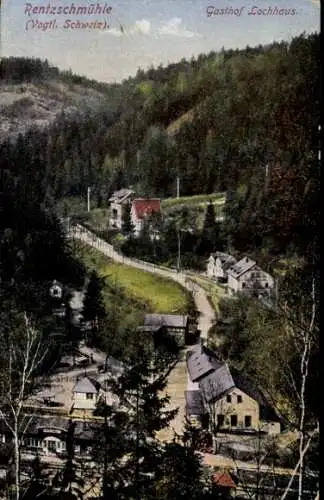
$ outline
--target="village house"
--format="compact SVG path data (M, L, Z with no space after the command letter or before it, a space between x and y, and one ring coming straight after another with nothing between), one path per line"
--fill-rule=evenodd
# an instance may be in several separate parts
M89 377L85 376L81 380L77 381L73 389L73 410L94 410L99 400L101 389L100 384L95 380Z
M144 327L148 332L149 330L153 333L159 330L163 327L167 332L170 335L174 336L177 342L180 347L185 345L187 338L189 334L189 319L188 315L162 314L146 314L144 318Z
M149 199L139 198L133 200L131 210L131 217L132 223L134 227L134 232L135 236L138 236L143 228L144 222L147 218L153 214L161 214L161 203L160 199L155 198ZM155 235L158 237L158 234Z
M45 416L35 415L31 420L22 439L22 445L23 449L22 453L35 454L42 456L52 456L57 457L66 453L66 444L69 427L73 422L74 428L75 452L78 456L85 454L93 442L96 425L101 425L92 421L83 420L74 420L56 416ZM0 443L8 443L12 441L12 435L5 422L4 419L0 419Z
M233 498L236 496L236 492L238 480L232 473L226 470L221 470L223 471L218 471L213 474L212 481L215 489L218 495L221 495L222 500Z
M79 410L88 411L90 415L95 410L100 399L110 406L118 406L119 402L117 397L109 391L109 382L113 379L117 379L123 372L123 368L117 365L112 367L111 369L95 378L85 376L76 383L73 388L72 404L71 413Z
M235 258L228 254L220 252L216 252L213 254L211 254L207 262L207 276L212 279L214 279L221 283L227 283L227 272L229 268L234 266L237 262Z
M227 290L230 295L241 292L255 293L258 297L266 294L270 295L270 291L274 288L274 280L272 276L264 271L257 265L255 261L247 257L245 257L227 270L228 277Z
M191 383L197 384L196 391L187 391L186 397L187 405L187 414L191 417L206 421L206 415L209 415L209 427L219 430L235 430L248 431L261 429L265 432L273 434L280 433L280 424L279 420L261 392L249 381L233 369L230 370L227 364L219 359L215 353L201 344L198 344L187 352L187 369Z
M111 196L108 201L110 210L109 219L109 227L116 229L122 229L123 220L124 214L124 210L127 204L131 202L135 196L134 190L126 189L121 189L115 192Z

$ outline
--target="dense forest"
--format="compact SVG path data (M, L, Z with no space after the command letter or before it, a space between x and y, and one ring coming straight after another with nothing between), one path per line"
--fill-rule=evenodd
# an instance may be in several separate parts
M319 169L317 160L319 112L319 35L300 36L290 41L241 50L214 52L164 67L152 68L146 72L139 70L135 78L130 78L119 85L107 85L107 107L92 115L83 115L72 119L63 116L45 131L33 130L13 143L9 139L1 144L0 158L2 175L13 180L22 192L34 193L36 198L47 206L67 197L84 197L88 186L92 187L93 197L98 206L105 206L110 193L119 187L132 186L139 195L170 196L175 195L175 177L180 176L181 195L228 191L227 212L231 221L227 226L227 239L236 250L267 247L272 252L294 252L295 245L301 245L314 223L314 204L318 187ZM78 78L68 72L61 73L47 62L11 58L2 62L1 79L15 78L19 80L63 78L74 82ZM81 78L80 82L89 86L97 84Z

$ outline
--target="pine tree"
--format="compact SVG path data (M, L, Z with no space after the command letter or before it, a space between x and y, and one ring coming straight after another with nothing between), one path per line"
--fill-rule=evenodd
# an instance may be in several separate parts
M131 206L132 206L130 202L127 202L123 208L122 225L122 229L123 233L127 236L132 236L134 233L134 229L135 229L132 221L131 212Z
M102 296L103 284L102 280L95 271L92 271L87 288L85 295L82 315L85 321L91 322L91 326L92 332L94 337L99 327L99 321L104 318L105 314L105 309Z
M155 366L147 359L138 359L124 375L120 381L118 392L121 401L129 417L128 427L129 433L128 451L129 455L127 470L127 483L125 490L129 498L142 499L146 498L152 486L151 479L154 475L161 452L161 446L156 437L156 433L167 426L174 417L177 411L166 411L165 407L169 400L167 396L160 396L165 387L166 383L164 370L160 367Z
M207 255L216 250L216 246L219 251L221 249L222 243L220 239L220 226L216 221L214 207L211 200L207 206L203 226L197 247L197 253L200 255Z
M166 427L176 414L177 410L166 411L165 407L170 399L166 396L160 396L166 385L166 375L170 365L163 354L159 360L157 355L151 359L151 351L142 345L135 348L122 375L116 380L109 379L107 386L119 401L118 406L114 408L102 402L98 410L99 414L104 417L105 423L96 431L97 443L94 447L94 459L97 463L103 478L103 489L105 493L104 499L123 498L132 500L143 500L155 498L153 478L158 464L162 456L162 447L157 438L157 432Z
M76 458L75 453L75 434L76 422L70 420L69 423L66 438L66 459L62 469L58 471L58 472L53 479L53 487L59 491L59 498L63 500L84 500L84 493L83 491L87 481L84 468L84 461Z
M157 468L155 476L155 498L158 500L175 500L180 499L201 500L209 498L211 499L210 486L207 481L204 481L204 472L200 456L191 447L183 445L179 443L173 442L166 445L163 451L162 458Z

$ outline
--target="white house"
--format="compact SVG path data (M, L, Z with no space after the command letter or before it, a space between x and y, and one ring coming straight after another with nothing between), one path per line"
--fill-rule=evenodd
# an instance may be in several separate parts
M154 213L161 214L161 203L160 199L155 198L147 199L142 199L134 199L132 203L131 212L131 217L135 235L138 236L143 227L145 219L149 216Z
M78 381L75 385L73 389L73 409L94 410L99 399L100 395L100 384L95 380L86 376Z
M98 377L98 380L86 376L78 381L73 388L73 395L72 399L73 405L73 410L88 410L92 411L96 409L96 406L100 399L110 406L115 406L119 404L119 400L117 396L112 393L109 389L109 381L119 377L123 370L122 365L108 367L109 373L105 373Z
M264 271L257 265L255 261L247 257L245 257L228 269L228 293L232 294L243 291L255 291L261 295L265 292L274 288L275 283L273 277Z
M121 190L114 192L112 196L108 200L110 208L109 223L109 227L116 229L121 229L123 221L123 215L124 209L127 204L131 202L135 195L134 191L127 189L121 189Z
M235 258L228 254L220 252L216 252L210 256L207 263L207 276L218 281L223 282L227 282L227 273L229 268L234 266L237 262Z

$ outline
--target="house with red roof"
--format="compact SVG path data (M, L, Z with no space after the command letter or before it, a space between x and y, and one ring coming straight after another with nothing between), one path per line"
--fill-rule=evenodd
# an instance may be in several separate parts
M134 228L135 235L138 235L142 229L144 224L144 221L154 213L161 214L161 200L157 198L137 198L132 201L131 214L132 221Z
M217 492L222 494L222 498L231 498L235 497L237 485L237 481L231 473L226 470L222 470L224 471L219 471L214 473L212 478L214 487Z

